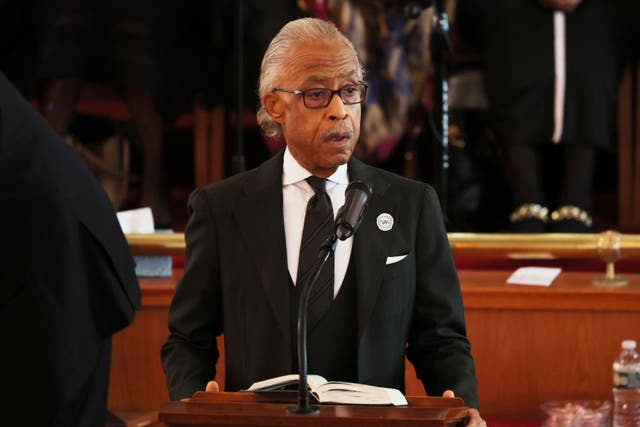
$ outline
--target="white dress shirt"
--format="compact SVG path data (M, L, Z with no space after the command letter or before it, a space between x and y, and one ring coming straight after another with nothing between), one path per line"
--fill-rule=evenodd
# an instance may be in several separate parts
M313 188L304 180L312 174L301 166L293 157L287 147L284 154L283 169L283 211L288 270L294 283L297 277L299 254L304 224L306 209L309 199L315 194ZM338 167L335 173L328 177L326 183L326 191L330 197L335 217L338 210L345 202L345 191L349 182L346 163ZM353 242L353 237L343 241L338 241L334 256L335 261L334 270L334 299L339 290L347 270Z

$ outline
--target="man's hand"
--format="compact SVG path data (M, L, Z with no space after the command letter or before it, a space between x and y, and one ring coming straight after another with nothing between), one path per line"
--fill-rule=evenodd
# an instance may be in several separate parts
M580 4L582 0L539 0L540 5L545 8L550 8L555 10L559 10L565 12L571 12Z
M468 417L468 421L465 427L487 427L486 423L481 417L477 409L469 408L465 411L465 415ZM447 390L443 393L442 397L447 398L452 398L456 396L452 390Z
M205 390L207 392L219 392L219 386L217 382L212 380L207 383Z

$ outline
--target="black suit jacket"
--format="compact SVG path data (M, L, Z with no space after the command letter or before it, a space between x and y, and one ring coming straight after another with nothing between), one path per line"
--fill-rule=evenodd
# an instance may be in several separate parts
M162 358L172 400L189 396L215 376L215 364L218 354L214 336L225 333L225 383L228 390L243 389L258 380L291 372L289 291L282 204L282 152L256 169L195 191L189 202L191 216L186 231L187 244L185 274L178 286L171 307L169 321L170 335L162 350ZM474 365L466 335L460 289L435 193L429 186L366 165L352 158L348 165L349 180L362 180L371 186L373 193L354 242L352 252L357 288L358 382L403 389L405 350L430 395L438 395L450 387L471 406L478 405ZM375 221L384 212L395 218L391 231L381 231ZM407 255L402 261L387 265L387 257Z
M80 158L46 123L0 73L0 222L2 241L0 263L0 401L8 410L3 411L3 424L12 425L97 426L105 423L111 335L131 322L141 299L132 258L109 199Z

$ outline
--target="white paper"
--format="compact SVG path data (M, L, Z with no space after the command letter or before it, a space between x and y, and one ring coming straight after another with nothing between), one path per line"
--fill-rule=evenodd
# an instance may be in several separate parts
M553 281L561 272L561 268L537 267L521 267L516 270L507 280L506 282L510 284L543 286L549 286Z
M153 215L151 210L148 206L144 208L117 212L117 217L123 233L153 233L155 232Z

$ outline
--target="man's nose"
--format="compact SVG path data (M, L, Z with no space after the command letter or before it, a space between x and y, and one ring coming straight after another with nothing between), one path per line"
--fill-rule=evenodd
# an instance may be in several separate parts
M330 120L344 120L348 113L345 105L337 92L332 98L328 106L328 116Z

